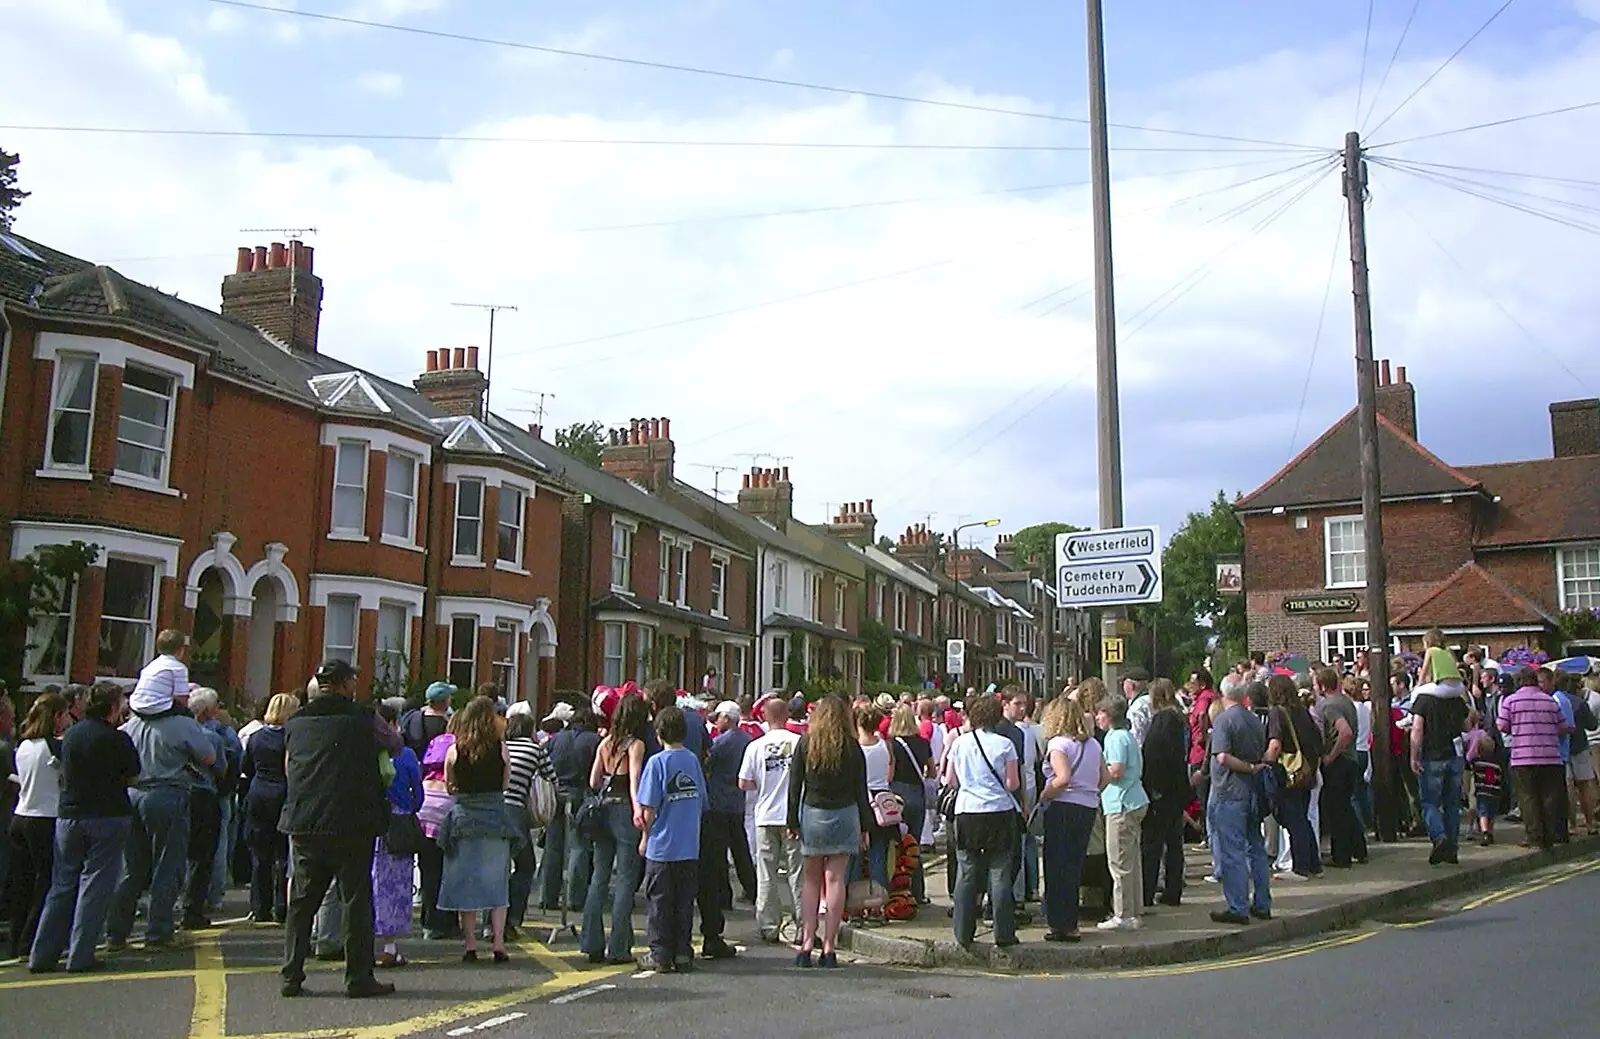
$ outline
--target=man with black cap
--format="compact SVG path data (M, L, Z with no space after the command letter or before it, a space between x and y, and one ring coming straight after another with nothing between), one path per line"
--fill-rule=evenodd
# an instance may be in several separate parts
M380 749L395 754L402 746L398 733L380 720L368 705L356 702L355 668L345 660L329 659L320 666L309 702L285 724L287 795L278 828L291 838L292 872L281 991L285 997L300 996L305 976L304 963L310 947L313 918L331 882L338 881L342 904L346 959L345 980L347 997L362 998L392 994L395 987L374 978L373 919L370 870L375 839L386 831L390 812L378 760Z

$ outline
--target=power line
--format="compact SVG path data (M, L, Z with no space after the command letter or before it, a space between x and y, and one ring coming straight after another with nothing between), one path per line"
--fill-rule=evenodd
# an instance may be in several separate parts
M1476 187L1489 191L1496 191L1507 195L1516 196L1587 213L1600 214L1600 206L1593 205L1507 186L1449 174L1435 172L1431 175L1459 184ZM1384 160L1383 164L1391 168L1404 168L1413 172L1430 172L1412 169L1412 164L1392 158Z
M1474 173L1512 178L1537 180L1589 189L1600 188L1600 180L1589 180L1542 174L1440 163L1411 159L1402 159L1392 156L1382 156L1384 162L1416 167Z
M1368 152L1381 148L1387 148L1469 132L1600 107L1600 99L1554 109L1480 123L1443 131L1439 131L1381 143L1366 148Z
M1363 126L1370 119L1389 77L1393 70L1413 22L1423 0L1414 0L1413 5L1400 34L1390 58L1376 88L1371 97L1364 115L1361 115L1358 125Z
M1305 377L1287 452L1288 457L1292 458L1308 398L1331 295L1331 287L1337 267L1339 252L1345 229L1345 213L1341 209L1336 224L1336 232L1329 263L1323 298L1314 335Z
M1462 262L1435 236L1426 227L1409 207L1399 202L1399 207L1402 212L1447 260L1472 282L1488 301L1492 304L1535 345L1546 353L1581 387L1588 393L1595 392L1577 372L1551 347L1537 336L1512 314Z
M1506 0L1503 4L1447 58L1393 110L1370 131L1374 135L1402 110L1438 76L1473 42L1485 31L1516 1Z
M1505 199L1470 187L1463 187L1457 178L1447 178L1440 174L1411 169L1395 165L1374 157L1373 162L1391 169L1433 182L1445 188L1577 230L1600 236L1600 227L1571 218L1549 213L1535 207Z
M236 130L201 128L173 128L0 124L0 129L32 132L211 138L325 140L409 143L517 144L547 146L682 147L870 151L879 150L1032 153L1059 153L1088 152L1088 146L1015 144L959 144L928 142L823 142L581 138L538 138L522 136L357 132ZM1263 147L1233 148L1206 147L1117 146L1116 151L1149 153L1302 154L1302 148Z
M1358 80L1358 93L1355 105L1355 116L1358 122L1361 114L1371 37L1375 0L1368 0L1368 4Z
M730 80L810 90L846 96L859 96L873 99L1082 125L1088 125L1088 120L1083 118L867 90L597 53L397 24L295 9L288 9L237 0L208 0L214 4L282 16L289 16L428 37L570 57L637 67L707 76ZM1311 146L1225 135L1130 124L1110 123L1112 128L1238 143L1265 144L1297 149L1311 149Z

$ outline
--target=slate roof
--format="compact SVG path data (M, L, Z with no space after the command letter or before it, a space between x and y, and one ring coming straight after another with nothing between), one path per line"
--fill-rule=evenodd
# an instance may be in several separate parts
M733 532L732 536L747 538L775 549L825 567L834 568L834 564L820 553L764 522L740 511L734 505L720 501L711 495L680 480L674 479L671 489L672 494L680 496L702 513L714 516L712 522Z
M1355 409L1351 410L1263 485L1234 504L1238 510L1249 511L1307 507L1361 500L1359 441ZM1482 489L1478 480L1461 470L1451 467L1382 415L1378 415L1378 448L1383 499L1473 493Z
M1481 549L1571 541L1600 540L1600 455L1577 456L1463 467L1459 471L1483 483L1487 493L1501 497L1486 525L1478 533L1474 544Z
M593 601L591 608L596 611L610 611L657 616L667 620L676 621L727 632L745 634L744 630L730 618L717 617L708 613L646 598L636 598L615 593L610 593Z
M1469 562L1462 566L1418 603L1394 619L1390 625L1395 628L1411 629L1435 627L1492 627L1500 625L1555 625L1555 618L1513 586L1475 563Z

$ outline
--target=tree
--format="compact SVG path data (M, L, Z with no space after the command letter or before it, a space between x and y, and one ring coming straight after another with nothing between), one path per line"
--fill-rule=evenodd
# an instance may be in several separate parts
M1054 571L1055 543L1057 534L1078 532L1087 528L1059 522L1046 522L1023 528L1014 533L1011 540L1018 560L1026 566L1041 567L1048 572Z
M1242 595L1222 595L1216 589L1215 564L1217 557L1243 554L1243 529L1225 494L1219 491L1206 512L1191 512L1163 551L1163 601L1134 611L1134 616L1144 633L1134 652L1149 660L1151 672L1176 677L1201 664L1214 644L1231 646L1241 653L1246 641L1246 616ZM1153 626L1156 652L1149 653Z
M555 443L558 448L592 467L599 468L601 464L604 441L604 425L595 420L594 422L578 422L564 429L556 430Z
M9 231L12 223L12 213L30 193L16 188L20 155L0 150L0 231Z

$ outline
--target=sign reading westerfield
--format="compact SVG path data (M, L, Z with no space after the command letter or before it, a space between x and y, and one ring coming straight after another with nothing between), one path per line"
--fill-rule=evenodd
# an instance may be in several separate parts
M1059 534L1056 541L1056 558L1058 581L1058 601L1060 606L1086 608L1159 602L1163 594L1159 529L1156 525Z

